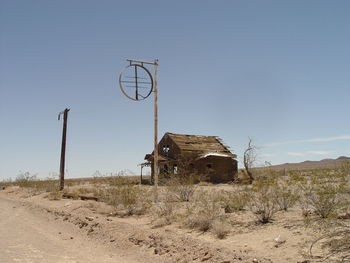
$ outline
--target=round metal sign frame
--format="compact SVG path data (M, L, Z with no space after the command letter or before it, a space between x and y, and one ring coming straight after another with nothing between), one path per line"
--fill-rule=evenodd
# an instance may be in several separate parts
M137 101L143 100L149 97L152 92L154 87L154 83L152 75L148 69L141 64L136 64L132 63L129 65L120 73L119 78L119 85L122 92L126 97L132 100ZM130 67L134 67L135 69L135 76L129 78L133 78L136 80L132 81L127 81L122 79L123 75ZM150 82L138 81L137 71L137 67L143 70L149 78ZM126 85L123 85L123 83L132 83L136 85L134 86L129 86L136 89L135 93L135 97L130 96L126 91L125 89ZM138 89L141 88L148 88L146 87L139 86L139 82L141 84L150 84L150 89L148 93L144 96L139 93L138 94Z

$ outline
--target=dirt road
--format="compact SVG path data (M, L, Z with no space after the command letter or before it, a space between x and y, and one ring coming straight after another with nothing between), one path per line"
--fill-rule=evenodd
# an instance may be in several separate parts
M0 197L0 262L4 263L19 262L28 263L41 262L70 263L85 262L83 263L96 262L142 262L124 255L122 251L118 251L95 243L84 236L72 226L43 215L40 211L26 207L19 202L6 199Z

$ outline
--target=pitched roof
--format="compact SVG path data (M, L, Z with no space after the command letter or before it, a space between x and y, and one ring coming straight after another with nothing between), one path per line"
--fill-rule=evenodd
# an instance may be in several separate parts
M225 145L220 137L216 136L191 135L184 134L166 133L165 136L169 136L176 144L180 149L181 151L192 152L197 152L200 154L206 153L207 154L212 153L210 154L220 153L227 156L227 157L231 157L235 158L237 156L230 152L229 147Z

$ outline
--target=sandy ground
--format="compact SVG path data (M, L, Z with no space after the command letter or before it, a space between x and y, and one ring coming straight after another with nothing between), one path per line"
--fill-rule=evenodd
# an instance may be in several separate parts
M155 262L217 262L221 263L248 262L300 263L315 262L307 258L307 247L314 234L305 228L299 211L293 211L277 214L274 223L265 225L255 225L254 218L244 213L235 215L232 219L233 230L226 239L220 240L210 233L203 233L183 228L175 224L159 228L153 228L150 216L136 216L124 218L112 217L108 214L113 211L111 207L101 202L64 199L56 201L51 201L45 198L46 194L32 196L17 187L10 187L0 192L0 262Z
M74 225L62 222L49 215L22 202L7 199L0 196L0 245L1 249L0 254L0 262L24 262L28 263L35 262L49 262L66 263L89 262L143 262L155 259L147 259L147 257L139 257L134 254L129 254L122 249L112 248L88 238L85 233L81 233Z

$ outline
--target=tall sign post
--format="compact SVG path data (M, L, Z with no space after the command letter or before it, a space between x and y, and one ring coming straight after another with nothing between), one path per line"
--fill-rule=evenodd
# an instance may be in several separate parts
M67 107L64 111L60 112L58 116L58 120L60 120L60 117L63 113L63 123L62 140L61 149L60 168L60 188L58 189L63 190L64 188L64 179L65 165L65 161L66 143L66 139L67 125L68 113L70 109L67 109Z
M156 187L158 186L158 86L158 58L151 62L131 59L128 59L129 64L119 76L119 83L121 90L125 96L132 100L137 101L143 100L150 96L153 91L154 94L154 142L153 177L153 182ZM149 70L145 65L150 65L154 67L154 71L153 76Z

